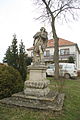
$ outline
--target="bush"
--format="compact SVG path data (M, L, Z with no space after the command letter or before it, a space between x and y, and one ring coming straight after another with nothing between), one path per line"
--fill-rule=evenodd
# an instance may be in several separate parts
M2 98L10 96L14 93L21 91L22 91L23 87L23 84L22 79L20 74L17 70L12 67L4 65L0 65L0 98Z

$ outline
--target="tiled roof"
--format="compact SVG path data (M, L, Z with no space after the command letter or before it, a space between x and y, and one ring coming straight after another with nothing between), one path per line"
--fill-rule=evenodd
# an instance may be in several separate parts
M75 45L76 43L66 40L65 40L61 38L59 38L59 46L63 46L70 45ZM47 48L48 47L54 47L54 40L52 39L50 40L48 40Z
M60 38L59 39L59 46L65 46L72 45L76 45L76 43L70 41ZM54 41L55 40L52 39L48 40L47 47L54 47ZM28 50L33 50L34 47L31 47L26 50L30 51Z

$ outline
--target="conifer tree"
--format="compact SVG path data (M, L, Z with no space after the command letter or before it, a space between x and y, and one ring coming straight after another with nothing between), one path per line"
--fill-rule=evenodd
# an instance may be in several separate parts
M3 60L3 62L5 62L9 65L15 68L19 71L21 75L23 80L25 81L27 72L27 67L26 66L30 64L31 60L32 59L28 59L28 58L25 51L25 47L22 41L22 39L19 46L19 52L18 54L18 49L16 36L14 33L12 42L11 46L9 46L6 52L5 56Z
M26 56L25 47L22 41L22 39L19 46L19 68L18 69L21 75L23 80L25 81L26 79L27 69L26 64L27 66L26 61Z
M5 62L9 65L14 67L14 68L18 69L18 65L19 67L18 62L18 51L17 42L16 35L14 33L13 38L12 45L8 47L7 51L6 52L5 56L3 60L3 62Z
M6 63L11 66L12 64L12 54L10 46L9 46L6 52L4 59L3 58L3 63Z
M12 59L11 57L12 61L12 66L17 69L18 69L18 52L17 41L15 33L13 36L13 39L11 47Z

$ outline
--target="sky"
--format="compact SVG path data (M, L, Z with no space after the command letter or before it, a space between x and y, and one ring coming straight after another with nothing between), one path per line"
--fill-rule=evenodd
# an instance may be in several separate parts
M49 34L51 30L49 26L49 25L46 24L34 19L36 16L36 8L35 10L33 3L32 5L32 0L0 0L0 62L2 62L3 58L5 55L7 49L11 44L13 39L13 35L16 34L17 40L19 45L21 38L25 46L25 49L32 47L33 43L33 37L35 33L39 31L42 26L46 28L46 29ZM80 20L72 22L71 22L67 24L61 24L57 23L56 26L56 30L58 37L71 41L78 44L79 50L80 48ZM50 36L49 37L50 39Z

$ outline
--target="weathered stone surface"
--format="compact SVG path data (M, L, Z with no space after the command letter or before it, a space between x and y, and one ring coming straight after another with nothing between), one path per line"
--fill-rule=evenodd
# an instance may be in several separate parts
M50 89L48 88L39 89L31 88L28 88L24 89L24 91L25 95L36 96L45 96L49 93Z
M29 80L25 81L25 87L29 88L27 87L34 88L39 88L40 89L41 88L42 89L47 87L50 83L50 81L48 80L39 80L41 81L35 80L37 81L33 80Z
M28 68L30 72L29 80L37 80L38 81L47 79L46 78L46 71L47 67L43 65L34 65L36 66L33 65L31 66L28 67Z
M64 98L64 94L59 94L55 92L51 91L46 95L48 96L43 97L29 96L27 96L23 93L19 93L15 94L11 97L2 99L1 101L0 99L0 103L12 106L18 106L16 107L20 106L18 107L30 108L34 109L47 110L58 111L62 110Z
M46 69L45 65L33 65L28 67L30 72L29 76L29 80L26 80L24 84L24 91L25 95L29 95L32 96L30 95L35 96L44 96L48 94L50 90L48 87L48 86L50 83L50 81L46 79Z
M44 52L47 46L48 39L48 35L47 37L48 33L47 34L46 29L43 27L42 26L39 32L38 32L33 36L34 40L33 44L34 48L33 53L34 54L33 59L34 64L40 63L44 63Z

